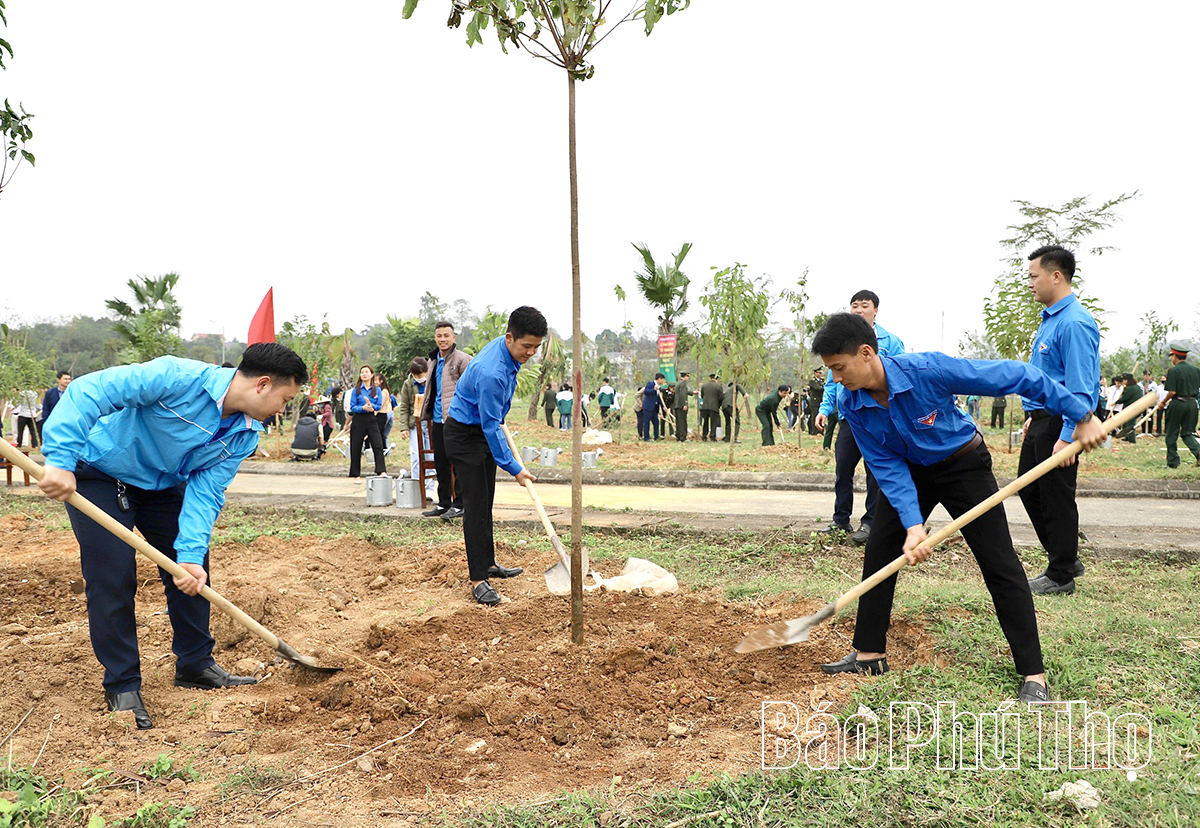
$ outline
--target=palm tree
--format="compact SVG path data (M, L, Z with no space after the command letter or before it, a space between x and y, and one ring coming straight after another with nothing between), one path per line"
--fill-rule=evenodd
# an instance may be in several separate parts
M528 420L537 420L542 391L551 374L561 378L566 366L566 355L562 339L551 329L544 339L539 360L539 367L536 383L530 393L530 401L528 411ZM522 374L518 374L518 379L522 380Z
M115 314L113 329L127 345L126 357L142 361L178 351L182 344L178 336L182 310L172 292L181 276L173 272L159 277L137 277L126 282L132 292L136 308L120 298L106 300L106 307Z
M645 261L643 270L635 273L638 286L646 301L660 311L659 322L659 336L674 333L676 319L688 309L686 293L690 280L679 268L693 245L685 242L674 257L674 263L665 266L657 265L645 243L633 245Z

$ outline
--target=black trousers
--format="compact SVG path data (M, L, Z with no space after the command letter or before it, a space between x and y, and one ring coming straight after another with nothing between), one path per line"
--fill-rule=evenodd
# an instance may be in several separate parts
M444 437L445 424L431 422L430 429L437 480L438 506L447 508L452 507L463 508L462 484L457 478L458 471L448 455Z
M724 434L723 441L728 442L732 439L737 440L739 435L734 435L731 431L731 421L733 413L733 408L723 408L722 412L724 423ZM737 427L740 433L740 417L739 415Z
M710 441L717 441L716 432L720 422L721 415L719 410L707 410L701 409L701 435L703 440Z
M1023 676L1041 674L1044 669L1033 600L1025 573L1013 547L1003 505L998 505L963 528L962 533L976 559L993 602L998 620L1009 644L1017 672ZM990 454L984 444L964 456L927 467L910 464L909 468L916 487L921 515L925 520L939 502L954 517L961 515L997 491ZM886 641L897 576L892 576L864 595L859 601L853 645L858 651L886 653ZM884 495L879 500L875 523L866 544L863 571L864 579L885 566L901 554L907 531L895 509Z
M1077 463L1070 466L1056 468L1024 488L1018 493L1041 544L1048 554L1047 575L1058 584L1073 580L1073 569L1078 557L1078 510L1075 498L1078 467ZM1038 416L1033 418L1023 441L1017 474L1022 475L1051 456L1062 426L1062 418L1057 416Z
M141 688L141 679L134 597L138 587L136 553L132 548L69 504L65 506L80 547L82 573L85 583L90 636L95 655L105 669L103 687L110 693L130 692ZM79 493L128 529L138 528L149 543L172 560L177 559L174 548L185 485L159 491L149 491L126 485L126 493L131 509L123 513L117 506L118 481L86 464L80 463L75 471ZM173 636L172 649L176 657L176 672L188 675L199 673L215 663L212 654L214 643L209 631L210 603L202 596L188 596L175 586L171 575L160 569ZM202 565L208 572L209 562L207 554Z
M840 526L849 526L853 508L853 476L862 456L849 426L843 423L838 430L834 447L835 455L835 505L832 521ZM866 498L861 522L872 527L879 493L879 488L870 468L863 462L866 478Z
M30 417L18 416L17 421L17 432L16 441L19 447L23 442L25 428L28 428L30 432L30 442L31 448L36 448L40 445L39 436L38 425L36 420Z
M1154 419L1155 421L1155 434L1161 436L1163 433L1163 427L1165 411L1165 408L1160 408L1156 410Z
M444 448L453 465L461 493L464 539L471 581L482 581L488 578L488 569L495 564L492 511L494 499L497 467L481 427L462 424L449 417L444 426ZM435 425L441 432L443 427Z
M374 459L374 469L376 474L386 473L386 465L383 450L383 441L376 413L356 413L351 415L350 438L350 459L349 477L361 477L361 461L364 439L372 450Z
M1007 406L993 406L991 410L991 416L990 427L995 428L999 427L1003 429L1005 422L1005 415Z
M554 408L545 408L544 411L546 420L546 424L551 427L554 427L554 422L553 420L556 409Z
M677 441L686 441L687 437L688 429L687 421L688 413L686 409L678 408L673 410L675 422L674 429Z

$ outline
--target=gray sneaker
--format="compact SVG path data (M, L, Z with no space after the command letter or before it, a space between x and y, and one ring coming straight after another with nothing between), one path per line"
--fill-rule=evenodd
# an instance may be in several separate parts
M1033 594L1069 594L1074 592L1075 588L1075 584L1073 579L1062 584L1055 581L1044 574L1028 581L1030 589Z

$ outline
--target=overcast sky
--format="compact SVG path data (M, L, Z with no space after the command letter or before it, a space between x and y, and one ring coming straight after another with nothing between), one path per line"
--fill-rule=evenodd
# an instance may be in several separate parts
M1200 183L1196 122L1200 6L1190 3L1010 2L1002 4L698 0L645 37L638 24L626 24L594 53L595 78L577 86L584 331L591 335L625 320L613 284L630 289L629 319L648 331L656 318L634 291L635 241L645 241L662 261L688 240L693 301L714 267L739 261L783 287L810 268L810 309L833 311L864 286L881 294L880 321L915 350L956 350L962 332L982 327L982 301L1001 267L998 241L1018 218L1012 199L1048 205L1089 193L1097 201L1137 189L1143 195L1121 209L1122 222L1095 240L1121 249L1102 258L1080 257L1085 289L1110 310L1104 351L1136 341L1146 311L1176 318L1186 335L1200 331L1193 248ZM415 313L422 292L502 309L533 303L566 335L571 326L565 75L522 52L502 54L490 29L483 44L467 50L464 31L446 29L447 1L423 0L412 20L401 20L402 0L339 3L11 0L5 37L16 51L0 79L0 95L33 111L35 168L22 167L0 200L0 262L7 318L26 321L75 314L99 315L132 276L179 272L184 334L215 332L242 339L265 290L274 286L277 325L298 314L356 328Z

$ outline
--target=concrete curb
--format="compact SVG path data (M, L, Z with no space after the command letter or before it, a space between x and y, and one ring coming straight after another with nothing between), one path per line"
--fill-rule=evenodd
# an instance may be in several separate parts
M690 470L653 471L590 469L582 472L585 485L627 485L672 488L696 488L795 491L833 491L833 476L832 472L761 472ZM1200 480L1079 478L1077 497L1121 498L1200 499ZM331 477L345 477L347 467L298 463L271 463L247 460L240 468L240 473L301 475ZM539 483L552 484L570 484L571 468L535 468ZM865 492L865 477L859 474L855 479L855 491ZM997 478L1001 488L1011 482L1011 478Z

